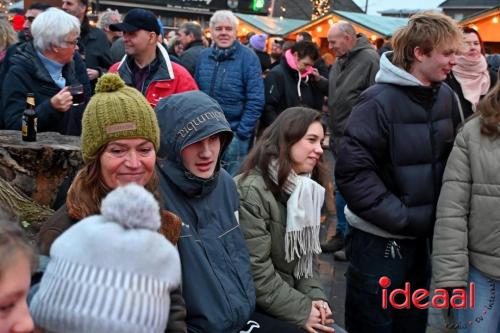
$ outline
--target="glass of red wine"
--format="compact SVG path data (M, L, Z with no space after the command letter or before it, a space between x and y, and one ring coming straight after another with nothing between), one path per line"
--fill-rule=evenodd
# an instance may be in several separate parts
M85 101L83 84L77 83L69 86L69 90L73 98L73 106L78 106L84 103Z

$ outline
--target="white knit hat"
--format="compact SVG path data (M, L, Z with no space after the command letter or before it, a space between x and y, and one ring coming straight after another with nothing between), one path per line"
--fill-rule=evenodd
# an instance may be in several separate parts
M90 216L77 223L61 235L53 244L50 252L51 260L42 279L39 289L30 306L35 324L48 332L67 333L164 333L167 324L170 305L170 291L177 288L181 281L180 260L176 248L162 235L157 232L160 226L159 206L152 194L139 185L131 184L112 191L102 202L101 215Z

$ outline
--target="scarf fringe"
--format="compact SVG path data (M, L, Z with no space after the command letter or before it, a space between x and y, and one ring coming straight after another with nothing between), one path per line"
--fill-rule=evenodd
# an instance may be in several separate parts
M291 230L286 232L285 237L285 259L287 262L291 262L298 258L298 261L294 270L294 276L298 279L305 276L305 278L312 277L312 270L313 256L321 253L321 249L319 240L320 226L319 224L315 226L309 226L299 230Z
M319 240L321 208L324 200L324 188L310 179L310 175L303 176L296 174L292 169L282 188L284 192L291 195L287 202L287 221L285 237L285 260L289 263L296 260L293 274L296 279L313 277L313 256L321 253L321 249ZM269 177L277 184L278 165L276 159L270 162L269 171Z

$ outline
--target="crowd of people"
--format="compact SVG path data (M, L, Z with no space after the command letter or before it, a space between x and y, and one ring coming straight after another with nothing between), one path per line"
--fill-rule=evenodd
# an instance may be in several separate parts
M20 130L27 93L35 94L38 130L80 136L84 165L61 190L65 198L52 217L43 223L34 252L12 220L0 219L0 332L139 332L210 333L263 332L356 333L425 332L428 321L427 309L382 307L382 276L391 280L389 289L430 289L430 283L445 290L466 289L475 282L475 307L443 312L442 316L461 332L500 332L500 303L491 300L500 299L500 177L495 166L500 152L500 86L498 68L489 67L480 35L444 15L430 12L415 14L379 51L348 22L337 22L327 31L328 46L336 58L331 65L308 33L300 33L294 42L255 33L244 44L237 37L237 18L230 10L215 11L209 22L211 41L206 40L198 23L186 22L171 36L151 10L132 9L123 17L114 9L103 12L96 28L86 18L87 0L63 0L61 9L34 2L27 12L21 39L8 33L0 35L0 129ZM321 252L335 252L335 258L349 261L346 278L345 329L335 324L335 312L318 276L318 256ZM335 224L332 239L320 244L321 218ZM76 104L69 85L82 85L85 102ZM43 275L29 282L36 263L43 263Z

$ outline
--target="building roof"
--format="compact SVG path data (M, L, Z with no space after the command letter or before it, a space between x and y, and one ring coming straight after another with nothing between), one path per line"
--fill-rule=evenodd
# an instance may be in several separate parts
M355 13L343 11L338 11L334 10L329 14L321 17L313 21L308 21L303 25L298 27L292 31L289 31L288 34L291 34L310 29L314 27L324 25L327 20L330 25L334 22L341 20L347 21L363 29L379 35L382 37L391 37L397 29L407 24L409 18L403 18L386 16L370 15L359 13Z
M277 17L262 16L256 15L244 14L238 13L234 14L241 20L261 31L271 36L283 36L303 25L304 25L310 21L285 18L281 19Z
M447 0L443 2L437 7L446 8L488 8L496 6L499 4L499 0Z
M348 21L350 21L363 27L378 33L384 36L392 36L395 31L399 28L406 25L409 19L405 18L400 18L384 16L373 15L369 15L361 13L355 13L343 11L333 11L334 13Z
M475 20L483 17L484 16L494 15L496 12L500 14L500 5L497 5L497 6L480 11L473 14L464 18L459 22L462 24L466 24Z
M332 10L346 11L351 12L364 13L364 11L355 3L351 0L332 0L333 4L331 7Z
M431 10L429 9L411 9L405 8L401 9L389 9L376 12L382 15L395 15L400 14L405 15L409 15L424 11Z
M312 15L313 10L313 6L311 0L274 0L273 17L280 17L304 20L310 20ZM364 11L351 0L330 0L331 4L330 6L331 10L339 10L355 12L362 12Z

